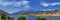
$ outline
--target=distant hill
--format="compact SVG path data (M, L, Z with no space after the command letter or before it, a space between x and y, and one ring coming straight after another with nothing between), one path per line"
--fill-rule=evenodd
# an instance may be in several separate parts
M40 11L42 10L35 11L31 10L27 11L21 11L11 14L14 15L24 15L35 14L40 14L47 13L45 14L52 13L50 14L57 13L59 11L60 11L60 9L58 10L48 11Z
M27 11L21 10L23 11L19 11L12 14L13 15L23 14L27 12L33 12L33 10L29 10Z
M9 14L3 10L0 10L0 15L4 14L7 15L11 15Z

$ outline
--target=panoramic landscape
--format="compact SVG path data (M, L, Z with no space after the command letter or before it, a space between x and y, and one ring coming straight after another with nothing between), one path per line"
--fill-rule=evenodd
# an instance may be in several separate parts
M0 20L60 20L60 8L59 10L49 11L39 11L41 10L37 11L32 11L34 12L30 11L26 12L26 11L17 12L12 14L10 14L2 10L0 10Z
M0 20L60 20L60 0L0 0Z

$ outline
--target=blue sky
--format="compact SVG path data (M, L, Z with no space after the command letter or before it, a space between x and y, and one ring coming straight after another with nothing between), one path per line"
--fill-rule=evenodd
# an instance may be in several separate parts
M21 11L25 10L24 11L29 10L33 9L31 10L37 10L48 11L49 10L50 11L51 10L60 9L60 1L58 0L0 0L0 9L1 9L9 13L10 14L11 14L15 12Z

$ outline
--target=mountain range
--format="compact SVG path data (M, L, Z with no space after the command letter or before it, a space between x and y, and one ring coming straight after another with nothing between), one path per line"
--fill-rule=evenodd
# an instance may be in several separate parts
M51 13L51 12L55 13L59 11L60 11L60 9L56 10L50 11L45 11L37 10L39 11L30 10L26 11L28 10L25 11L21 10L23 11L19 11L12 14L10 14L2 10L0 10L0 14L4 14L11 15L21 15L32 14L30 13L35 14L33 13L38 14L36 13L41 14L47 12L47 13Z
M0 10L0 15L4 14L7 15L11 15L3 10Z
M35 14L39 13L38 14L46 13L44 12L51 13L55 13L59 11L60 11L60 9L56 10L48 11L37 10L39 11L30 10L28 11L21 11L13 13L12 15L27 15L32 13L32 14L36 13Z

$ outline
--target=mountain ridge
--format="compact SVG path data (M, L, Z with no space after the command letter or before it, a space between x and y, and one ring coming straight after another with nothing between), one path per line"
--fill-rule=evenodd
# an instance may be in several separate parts
M13 13L12 15L18 15L23 14L27 14L31 12L38 13L50 12L56 12L60 10L59 8L58 10L48 11L40 11L42 10L35 11L31 10L27 11L21 11Z

